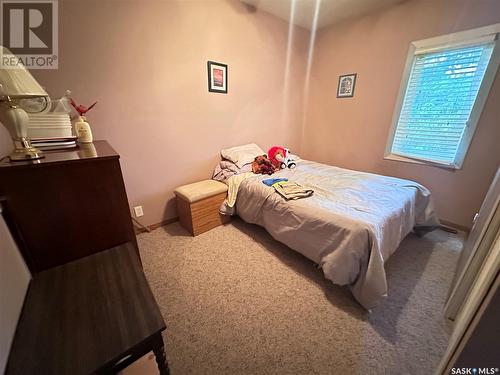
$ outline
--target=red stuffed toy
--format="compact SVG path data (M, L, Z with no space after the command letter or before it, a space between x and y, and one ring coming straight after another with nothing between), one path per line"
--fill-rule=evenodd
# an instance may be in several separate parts
M286 168L287 164L286 165L286 160L288 156L289 150L286 148L279 146L272 146L268 151L268 156L271 161L275 167L277 169L281 169Z

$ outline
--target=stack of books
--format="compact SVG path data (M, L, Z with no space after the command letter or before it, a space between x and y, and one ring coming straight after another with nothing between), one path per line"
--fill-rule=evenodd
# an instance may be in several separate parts
M66 137L61 137L41 138L37 138L31 139L32 146L44 151L63 149L74 148L77 146L76 141L77 137L73 136Z

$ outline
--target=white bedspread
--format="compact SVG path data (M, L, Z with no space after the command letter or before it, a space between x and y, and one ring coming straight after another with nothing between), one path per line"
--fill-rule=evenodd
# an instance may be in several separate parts
M424 186L412 181L344 169L308 161L301 161L295 169L281 171L272 175L273 178L284 177L314 190L314 196L294 201L286 201L261 181L271 176L256 176L241 181L236 204L237 214L245 221L263 226L274 238L301 253L321 266L326 278L339 285L349 285L355 298L367 309L373 308L387 292L387 286L384 263L397 248L402 240L415 227L435 227L439 222L433 208L430 192Z

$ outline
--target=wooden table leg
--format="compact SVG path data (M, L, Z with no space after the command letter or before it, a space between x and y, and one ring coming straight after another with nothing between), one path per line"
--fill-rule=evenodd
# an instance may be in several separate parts
M160 333L157 337L155 345L153 349L159 372L160 375L168 375L170 374L166 357L166 355L164 347L163 339Z

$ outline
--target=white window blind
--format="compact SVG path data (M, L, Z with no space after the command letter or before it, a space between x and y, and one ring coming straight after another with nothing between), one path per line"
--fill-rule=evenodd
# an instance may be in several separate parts
M415 52L412 65L392 142L390 153L397 155L452 166L462 163L458 159L466 153L460 148L469 146L462 141L467 130L470 117L495 46L494 38L490 38L488 42L482 41L478 43L430 50L431 52L419 51Z

